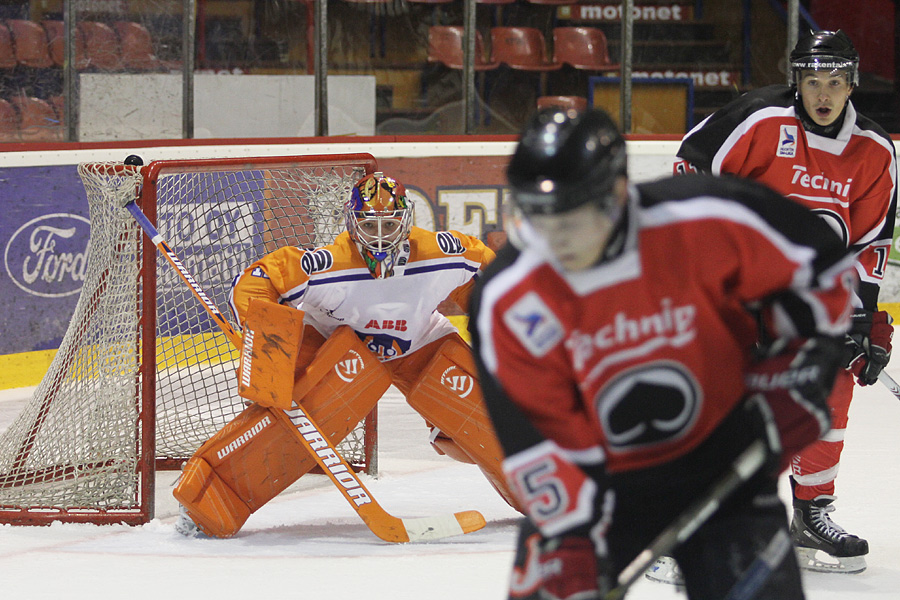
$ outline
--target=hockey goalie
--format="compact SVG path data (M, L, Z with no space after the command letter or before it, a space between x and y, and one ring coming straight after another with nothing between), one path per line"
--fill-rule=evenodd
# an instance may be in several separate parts
M414 207L401 182L376 172L357 182L343 210L347 228L328 246L308 250L283 246L249 266L233 283L228 305L243 327L244 345L238 377L241 396L254 402L196 451L187 464L173 494L183 507L176 529L189 536L198 531L213 537L229 537L239 531L250 515L316 465L308 450L299 443L285 412L296 406L305 410L334 445L340 442L373 407L392 383L426 422L434 450L456 460L477 465L502 496L515 507L501 473L502 454L483 404L469 347L446 317L436 310L446 298L465 309L476 278L495 253L478 239L453 231L432 232L412 226Z

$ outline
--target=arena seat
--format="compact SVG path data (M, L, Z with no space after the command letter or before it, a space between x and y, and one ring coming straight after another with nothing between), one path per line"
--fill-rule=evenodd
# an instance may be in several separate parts
M572 109L581 112L587 110L587 99L579 96L542 96L537 99L537 109L556 108L567 110Z
M19 133L19 118L16 110L11 103L4 99L0 98L0 142L12 142L21 141Z
M16 67L17 61L10 31L4 22L0 22L0 69L12 69Z
M54 64L59 67L63 67L64 63L64 45L65 35L64 22L60 20L44 20L41 23L47 35L50 55ZM76 69L80 71L86 69L89 65L85 50L83 33L80 29L76 28L74 35L76 62Z
M159 70L162 66L162 62L154 55L152 40L150 33L142 24L130 21L121 21L113 23L114 28L119 38L121 49L122 66L126 69L136 71L150 71Z
M527 27L495 27L491 29L492 53L492 61L501 62L514 69L529 71L548 71L560 69L562 64L548 60L544 37L539 29Z
M585 27L557 27L553 29L554 51L554 58L556 62L568 64L577 69L599 71L613 71L619 69L619 65L610 62L607 39L603 31L597 28Z
M63 133L60 121L51 105L46 101L36 97L21 95L12 96L12 102L18 110L20 120L19 129L22 141L27 142L52 141L62 141Z
M17 63L23 66L41 69L53 67L53 62L50 56L47 35L44 29L36 22L24 20L12 19L6 22L11 30Z
M462 27L456 26L430 26L429 31L428 61L441 63L452 69L463 69L463 49L464 31ZM476 31L474 67L476 71L481 71L493 69L500 65L496 62L490 62L485 60L483 39L480 32Z
M118 37L114 29L105 23L94 21L80 21L77 26L84 34L85 51L90 69L95 69L101 71L118 71L122 69L122 53Z

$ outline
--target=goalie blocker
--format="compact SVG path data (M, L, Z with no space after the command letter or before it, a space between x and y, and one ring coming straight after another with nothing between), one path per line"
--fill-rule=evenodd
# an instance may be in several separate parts
M308 412L335 445L341 441L374 406L392 382L433 429L432 442L438 451L462 462L476 463L491 483L512 506L516 505L504 482L501 467L502 454L486 412L468 346L458 335L445 336L405 358L381 364L349 327L341 326L326 340L311 327L302 327L302 312L269 302L253 301L244 326L245 341L238 376L241 395L255 402L204 444L187 463L173 494L202 532L213 537L229 537L237 533L251 515L317 464L298 440L286 412L294 403ZM293 389L290 398L281 390ZM292 385L283 378L294 376Z

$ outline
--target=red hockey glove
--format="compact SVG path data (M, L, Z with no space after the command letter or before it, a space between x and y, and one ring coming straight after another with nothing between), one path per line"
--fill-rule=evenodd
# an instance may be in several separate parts
M599 599L609 588L608 569L601 567L606 563L597 556L594 545L586 535L568 535L544 539L530 521L525 520L521 525L510 585L509 598L519 600L588 600Z
M751 367L745 375L748 395L747 407L756 414L751 417L750 424L768 444L772 455L772 472L787 469L791 457L825 433L830 426L830 414L827 402L841 360L842 342L834 337L811 338L800 344L773 346L768 355Z
M545 540L541 553L541 597L550 600L590 600L600 598L598 559L595 553L593 544L587 537L567 536Z
M891 315L884 311L870 311L862 309L857 309L852 316L852 322L847 341L847 348L849 355L846 366L857 378L857 382L862 386L874 384L878 379L879 375L889 362L892 348L891 343L893 331Z

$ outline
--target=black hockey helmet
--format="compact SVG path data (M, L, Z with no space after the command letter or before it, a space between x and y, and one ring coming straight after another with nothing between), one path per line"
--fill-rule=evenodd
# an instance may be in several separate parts
M627 176L625 141L612 119L603 110L590 110L582 112L552 108L538 111L527 124L507 169L507 174L515 204L524 214L554 214L568 211L593 201L603 210L613 209L615 203L613 191L617 176Z
M859 62L859 55L848 36L841 30L835 31L817 31L800 40L790 54L791 71L792 75L791 80L795 86L799 83L800 71L805 70L824 70L829 71L846 70L849 84L855 87L859 80L858 66Z

